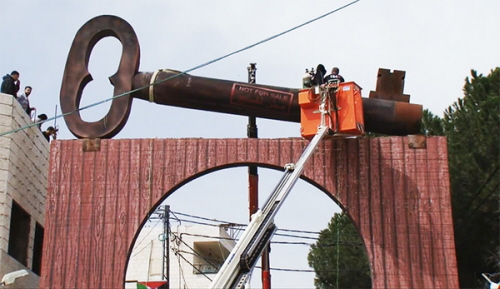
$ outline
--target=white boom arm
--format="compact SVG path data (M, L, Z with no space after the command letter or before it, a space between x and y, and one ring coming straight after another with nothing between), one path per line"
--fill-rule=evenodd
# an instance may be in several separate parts
M210 289L233 288L239 289L243 287L258 258L269 243L277 228L274 224L274 218L277 212L300 176L306 163L312 155L315 149L329 130L329 127L324 125L322 120L322 126L320 126L317 133L306 148L296 164L287 164L285 167L285 172L282 178L266 202L263 208L252 215L250 223L240 239L235 246L209 287Z

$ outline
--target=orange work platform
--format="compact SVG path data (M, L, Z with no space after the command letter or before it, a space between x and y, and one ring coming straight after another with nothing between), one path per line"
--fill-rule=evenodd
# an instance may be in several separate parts
M323 88L329 96L325 104L325 108L328 113L325 119L325 123L332 131L334 136L359 136L364 135L364 122L361 92L361 88L354 82L339 83L338 87L332 86L326 86ZM301 90L299 93L299 103L301 111L301 136L307 139L311 139L316 133L321 122L321 113L319 108L321 103L321 94L315 92L315 88Z

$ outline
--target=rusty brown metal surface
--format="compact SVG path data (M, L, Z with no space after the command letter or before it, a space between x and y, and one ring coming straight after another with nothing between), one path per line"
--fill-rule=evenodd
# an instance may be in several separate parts
M158 104L226 113L248 116L253 116L272 119L291 121L296 121L300 116L297 99L298 89L245 83L225 80L193 76L185 73L169 80L156 84L154 88L154 102ZM133 88L139 88L150 84L153 73L147 72L142 72L133 77ZM177 71L165 70L158 73L155 81L161 81L177 75ZM149 88L145 88L132 94L136 98L149 101Z
M79 112L81 96L84 87L93 79L87 69L89 59L94 45L101 39L108 36L114 37L121 41L123 48L120 65L116 74L110 77L115 96L150 85L153 73L138 73L140 50L135 32L127 22L117 17L105 15L94 18L83 25L77 33L71 47L65 69L60 95L62 112L69 129L77 138L111 138L121 130L128 118L133 97L150 101L149 87L129 95L113 99L111 107L107 115L101 120L94 122L83 121ZM185 74L160 83L154 86L153 101L159 104L241 115L296 122L300 122L300 109L298 103L298 89L252 84L193 76ZM389 93L389 97L363 98L366 131L392 135L403 135L419 133L422 110L420 105L392 101L394 96L388 92L403 89L397 85L390 89L385 89L387 85L384 81L378 89L383 89L380 94ZM164 80L178 73L174 71L166 70L157 74L155 81Z
M299 158L308 142L300 139L118 139L114 140L101 140L101 150L96 152L82 152L82 140L55 140L51 145L48 192L46 205L45 234L40 288L123 288L128 260L139 231L155 208L168 196L182 192L176 190L185 183L214 170L253 164L281 170L285 164ZM303 177L338 203L351 218L363 241L371 267L373 288L459 288L458 284L449 181L446 137L427 137L427 149L410 149L408 137L382 137L377 138L343 139L323 141L305 168ZM311 203L296 213L305 215L315 210L315 204ZM206 198L204 192L200 192L199 198Z
M154 90L154 102L159 104L198 109L241 115L245 115L271 119L300 122L300 107L298 103L298 89L253 84L241 83L232 81L200 77L185 74L157 84ZM422 109L421 105L378 99L363 98L364 117L366 131L392 135L406 135L420 132ZM152 73L142 72L134 76L133 88L147 86L151 81ZM159 72L155 80L159 81L167 79L177 74L177 72L167 70ZM149 100L149 87L133 93L134 98Z
M395 70L392 72L388 69L384 69L380 68L378 72L377 84L376 85L376 90L370 92L369 98L383 99L388 100L409 103L410 99L410 95L404 94L404 82L406 71Z
M83 152L98 151L100 150L100 139L98 138L96 139L84 139L83 141L82 148Z
M427 147L426 142L426 136L422 135L409 135L408 138L409 144L409 148L418 149L424 149Z
M93 78L88 70L89 59L93 48L98 41L105 37L111 36L116 38L122 43L123 49L118 70L114 75L109 78L114 87L114 96L130 91L132 87L132 78L138 71L140 56L140 49L136 34L130 24L118 17L106 15L96 17L90 20L79 29L72 43L66 64L60 93L61 111L65 114L64 118L70 131L78 138L110 138L117 134L124 126L130 113L132 98L128 96L113 99L109 112L101 120L94 122L83 121L79 112L81 96L84 88Z

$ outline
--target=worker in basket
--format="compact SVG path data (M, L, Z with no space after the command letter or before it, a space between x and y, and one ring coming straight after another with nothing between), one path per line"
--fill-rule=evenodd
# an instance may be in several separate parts
M331 72L331 74L326 76L324 79L324 83L330 83L337 82L341 83L345 82L344 78L339 74L339 69L338 67L334 67Z

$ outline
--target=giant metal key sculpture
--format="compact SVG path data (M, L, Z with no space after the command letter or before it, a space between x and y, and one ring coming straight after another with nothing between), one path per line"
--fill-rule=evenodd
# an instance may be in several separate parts
M110 138L116 135L123 127L128 119L133 97L154 102L159 104L249 116L297 122L300 122L300 108L298 102L298 89L244 83L200 77L184 74L166 81L160 82L179 73L175 70L159 70L153 73L138 72L140 55L140 49L136 34L130 24L118 17L105 15L93 18L83 25L77 33L71 47L65 69L61 90L61 106L68 127L75 136L81 138ZM114 87L114 95L119 95L143 87L147 87L127 95L113 99L109 112L103 119L95 122L86 122L82 120L79 111L81 97L84 87L93 79L87 69L92 49L99 40L109 36L115 37L122 43L123 49L119 67L116 73L109 78ZM408 103L377 98L363 98L363 108L366 131L394 135L414 134L419 132L422 114L422 106ZM151 83L158 83L148 87Z

